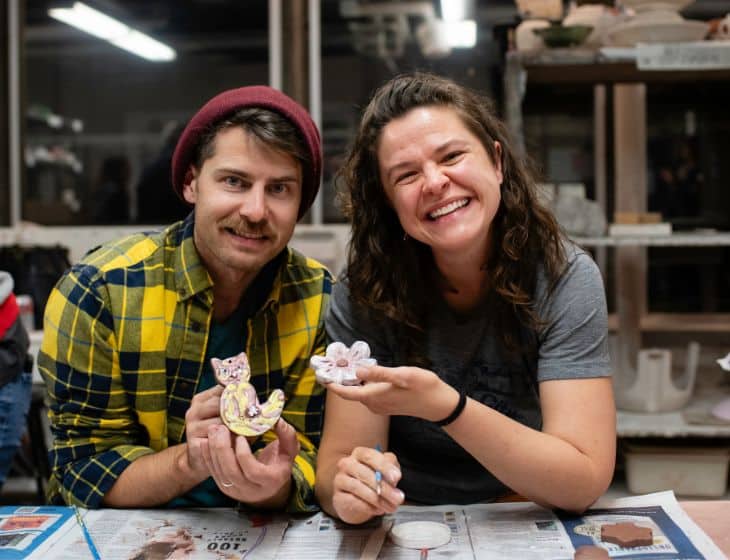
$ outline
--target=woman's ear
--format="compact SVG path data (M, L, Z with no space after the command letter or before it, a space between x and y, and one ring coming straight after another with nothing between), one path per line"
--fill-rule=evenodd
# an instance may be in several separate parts
M502 159L502 148L500 142L495 140L494 143L495 160L493 163L494 167L499 179L500 185L503 180Z

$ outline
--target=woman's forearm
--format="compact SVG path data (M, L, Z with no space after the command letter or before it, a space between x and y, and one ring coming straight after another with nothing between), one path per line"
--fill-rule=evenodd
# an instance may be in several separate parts
M606 490L611 481L615 459L615 426L610 406L606 406L606 411L598 414L607 418L599 423L587 418L582 419L586 425L563 429L563 424L552 429L547 424L542 432L528 427L484 405L469 399L462 415L445 429L449 435L496 477L515 492L542 505L573 511L583 511Z

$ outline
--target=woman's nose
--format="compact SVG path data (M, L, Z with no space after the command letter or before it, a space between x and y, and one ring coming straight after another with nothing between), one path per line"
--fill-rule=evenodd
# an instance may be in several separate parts
M433 193L439 193L445 188L448 183L448 178L440 167L440 166L433 164L428 164L424 169L424 190Z

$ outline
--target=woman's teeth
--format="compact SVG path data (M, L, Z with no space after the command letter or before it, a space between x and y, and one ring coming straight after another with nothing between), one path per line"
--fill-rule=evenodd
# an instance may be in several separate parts
M453 202L432 212L428 215L430 219L435 219L455 211L456 210L467 205L469 203L469 199L461 199L463 200Z

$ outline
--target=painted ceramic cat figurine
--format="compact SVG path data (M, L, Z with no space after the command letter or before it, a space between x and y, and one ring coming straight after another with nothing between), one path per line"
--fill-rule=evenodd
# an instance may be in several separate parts
M237 355L225 359L211 358L211 364L217 381L225 387L220 402L220 416L224 424L234 433L248 437L259 436L273 427L281 415L285 401L283 390L277 389L272 392L266 402L260 404L255 389L249 382L250 376L250 368L247 356L244 351Z

